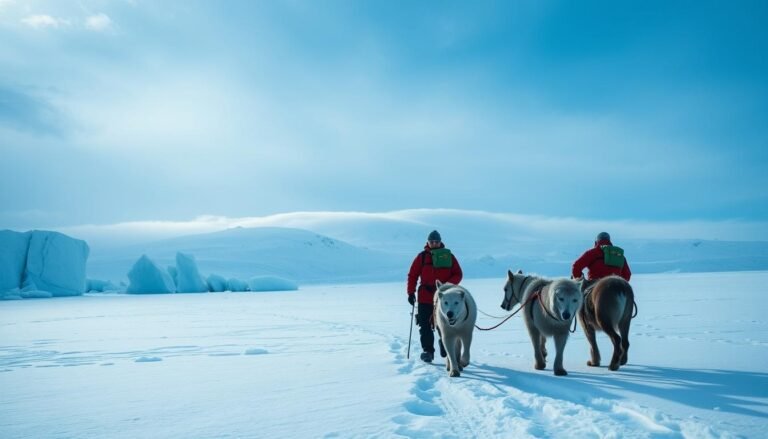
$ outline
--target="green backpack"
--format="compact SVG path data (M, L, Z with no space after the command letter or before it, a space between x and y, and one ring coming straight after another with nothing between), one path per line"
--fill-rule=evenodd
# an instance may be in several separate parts
M448 268L452 267L452 260L453 260L450 249L445 248L431 250L432 260L432 264L434 268Z
M624 268L623 267L625 263L624 250L618 246L608 245L604 245L600 247L603 251L604 257L604 263L608 266L620 268Z

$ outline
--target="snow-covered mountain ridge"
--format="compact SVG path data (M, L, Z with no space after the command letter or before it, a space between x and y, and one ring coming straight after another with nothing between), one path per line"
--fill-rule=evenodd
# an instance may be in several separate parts
M190 235L126 246L94 247L88 263L88 277L122 281L130 266L144 253L161 265L172 265L177 250L194 255L202 272L246 278L256 275L277 275L305 283L325 283L403 280L413 258L421 250L430 227L417 223L391 223L384 227L379 221L369 226L361 224L345 229L338 224L326 223L315 230L275 227L239 227L217 232ZM502 277L507 269L520 269L552 276L569 276L571 262L591 245L591 236L578 240L548 239L534 236L506 234L503 229L475 224L464 229L455 226L440 228L445 243L458 257L467 278ZM622 246L634 273L745 271L768 269L768 242L745 241L629 239L621 241L619 237L614 244Z
M396 277L397 257L388 253L356 246L322 235L299 229L265 227L261 228L236 228L218 232L173 238L144 244L118 247L94 251L88 262L88 274L91 278L121 281L132 264L144 253L161 266L173 265L176 253L181 252L194 255L203 274L215 273L227 277L249 278L260 275L275 275L305 283L376 281L390 280Z

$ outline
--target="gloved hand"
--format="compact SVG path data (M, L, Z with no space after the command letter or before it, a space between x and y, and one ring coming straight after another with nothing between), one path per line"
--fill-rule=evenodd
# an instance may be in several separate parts
M408 294L408 302L412 307L415 303L415 294Z

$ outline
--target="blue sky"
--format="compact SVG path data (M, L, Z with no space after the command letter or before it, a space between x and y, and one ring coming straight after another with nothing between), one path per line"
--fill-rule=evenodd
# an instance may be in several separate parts
M768 222L768 56L768 3L761 1L715 2L563 2L192 1L92 0L68 1L0 0L0 226L19 229L157 220L184 221L204 215L247 217L298 211L385 211L416 208L452 208L604 221L723 221Z

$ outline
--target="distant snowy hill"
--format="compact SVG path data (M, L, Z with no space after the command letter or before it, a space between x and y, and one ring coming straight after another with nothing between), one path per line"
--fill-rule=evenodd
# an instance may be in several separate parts
M633 273L691 272L755 271L768 269L768 242L735 242L688 240L632 240L618 243L624 250ZM490 252L484 257L470 259L465 265L465 271L476 277L494 276L508 268L526 270L554 276L569 276L572 262L585 251L590 243L556 242L539 241L539 242L521 242L510 247L509 252L495 255Z
M226 277L250 278L254 276L275 275L303 283L347 282L389 280L404 275L398 271L398 260L392 254L354 246L338 240L309 231L289 228L264 227L260 228L236 228L219 232L179 237L143 244L94 250L88 262L88 276L95 279L124 280L129 269L142 254L146 254L161 267L174 265L177 251L195 256L200 271L205 275L216 274Z
M391 214L297 213L250 221L251 227L237 227L222 231L183 236L126 246L93 244L88 266L88 278L125 281L127 271L142 254L146 254L161 266L173 265L177 250L194 256L203 275L216 274L247 279L252 276L276 275L302 283L332 283L386 281L404 281L409 264L424 245L427 234L433 229L439 229L446 244L458 257L467 278L502 277L507 269L519 269L551 276L569 276L572 261L592 244L593 234L603 229L599 224L592 225L593 231L584 230L584 225L571 226L569 222L534 222L514 216L461 211L413 210ZM728 241L685 239L641 239L618 230L608 229L624 249L634 273L768 270L768 241Z
M305 228L356 245L401 255L401 278L415 254L421 249L429 232L436 227L441 233L445 244L452 249L459 259L467 277L485 277L502 276L508 268L517 269L553 276L569 276L572 262L592 245L594 237L599 231L607 230L614 236L616 245L623 247L634 273L745 271L768 269L768 241L736 241L689 239L659 239L655 237L677 234L681 236L697 232L693 229L686 231L681 230L682 225L669 225L662 230L624 223L581 222L566 218L557 219L509 214L443 209L416 209L385 214L297 213L274 218L300 228Z

